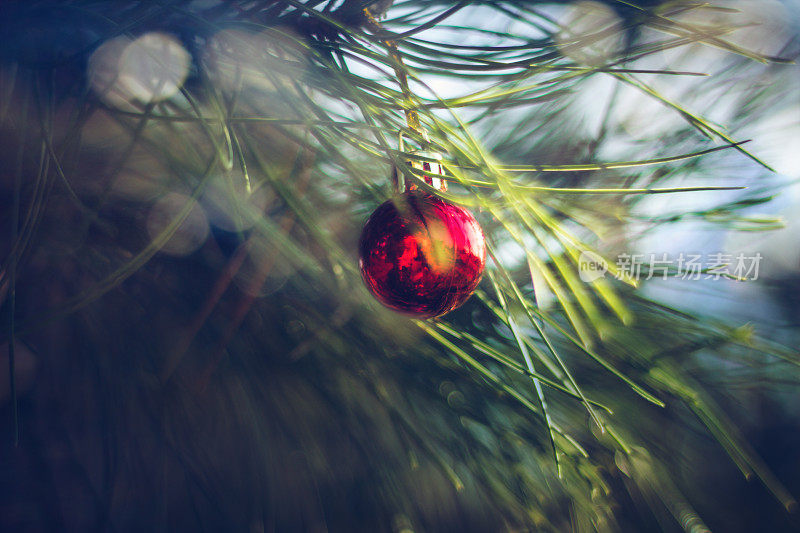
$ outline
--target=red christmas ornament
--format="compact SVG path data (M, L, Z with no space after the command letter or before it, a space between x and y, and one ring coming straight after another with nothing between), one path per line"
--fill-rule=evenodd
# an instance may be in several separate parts
M442 315L459 307L467 300L479 283L485 266L485 243L483 233L477 221L466 209L446 202L434 195L417 190L409 190L395 199L382 203L371 216L365 226L360 239L360 271L369 291L384 305L399 312L421 318L430 318Z

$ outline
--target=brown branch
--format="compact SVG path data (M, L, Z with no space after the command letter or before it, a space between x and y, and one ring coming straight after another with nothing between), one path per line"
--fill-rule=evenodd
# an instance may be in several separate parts
M408 82L408 75L399 50L396 41L390 40L383 41L394 64L393 65L404 100L402 104L405 111L406 119L409 128L422 135L422 130L417 110L415 109L414 96L409 87ZM363 12L366 22L366 26L372 33L377 34L384 33L383 28L368 8L364 8Z

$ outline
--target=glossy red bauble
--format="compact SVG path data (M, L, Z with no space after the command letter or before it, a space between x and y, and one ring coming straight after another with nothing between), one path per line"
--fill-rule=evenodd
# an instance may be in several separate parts
M411 191L384 203L372 214L365 226L360 239L360 267L363 279L371 293L386 306L400 312L421 318L430 318L442 315L462 305L477 287L485 267L485 243L483 233L477 221L466 209L447 203L436 196L418 191Z

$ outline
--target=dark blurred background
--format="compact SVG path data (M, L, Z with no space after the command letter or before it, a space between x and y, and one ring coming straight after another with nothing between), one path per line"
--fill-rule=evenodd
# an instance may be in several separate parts
M371 3L386 32L406 33L400 45L426 128L454 168L474 168L491 185L480 189L457 171L450 191L481 220L495 256L477 294L462 308L436 322L419 322L382 308L363 288L356 263L359 232L370 212L391 194L390 173L405 105L384 40L368 26L361 1L4 1L0 7L0 376L0 531L798 531L800 429L797 303L800 299L800 244L796 239L800 140L799 5L796 1L666 2L446 2L415 0ZM761 253L759 279L647 280L637 288L611 280L586 285L576 279L578 253L586 245L613 261L618 253ZM725 185L747 189L651 194L565 194L552 188L672 188ZM653 165L606 167L599 163L648 161L720 147L732 140L749 144ZM472 150L454 115L479 139L485 153ZM529 351L543 380L532 383L524 365ZM497 165L526 167L508 182ZM560 361L550 354L538 328L549 334ZM583 394L598 405L592 416L581 400ZM541 165L593 167L542 171Z

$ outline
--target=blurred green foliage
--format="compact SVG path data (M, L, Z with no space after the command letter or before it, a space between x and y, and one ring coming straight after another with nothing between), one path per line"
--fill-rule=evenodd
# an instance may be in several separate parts
M7 41L0 67L2 236L2 336L15 377L3 391L6 418L2 524L10 530L523 531L746 530L758 522L770 531L795 526L799 465L791 451L762 459L745 432L783 419L783 398L798 385L798 352L722 316L703 315L650 300L635 279L582 281L577 274L581 253L588 250L610 259L632 240L636 222L659 228L698 218L718 227L762 231L781 226L779 219L750 212L776 193L714 170L726 164L745 166L758 177L771 168L725 127L670 96L671 82L695 91L734 77L771 75L781 83L742 89L730 122L753 120L786 94L782 73L797 43L775 53L754 51L728 37L753 21L730 7L681 1L625 3L395 1L374 5L383 29L367 28L363 1L141 2L9 2L1 18ZM397 144L401 134L409 145L443 153L450 189L442 195L477 212L490 244L489 266L479 292L461 309L437 321L417 321L394 314L371 300L360 281L355 248L361 225L373 208L391 195L391 167L416 180ZM634 92L645 96L663 111L640 121L671 124L639 138L616 122L614 111ZM697 47L714 49L725 63L714 73L642 65L649 58ZM641 199L666 196L676 213L664 218L640 214ZM610 81L618 95L589 104L599 78ZM416 110L429 139L405 124L407 110ZM397 70L407 74L411 93L398 84ZM402 62L387 52L387 41L396 42ZM597 129L585 126L591 114L601 117ZM707 194L709 205L682 202Z

